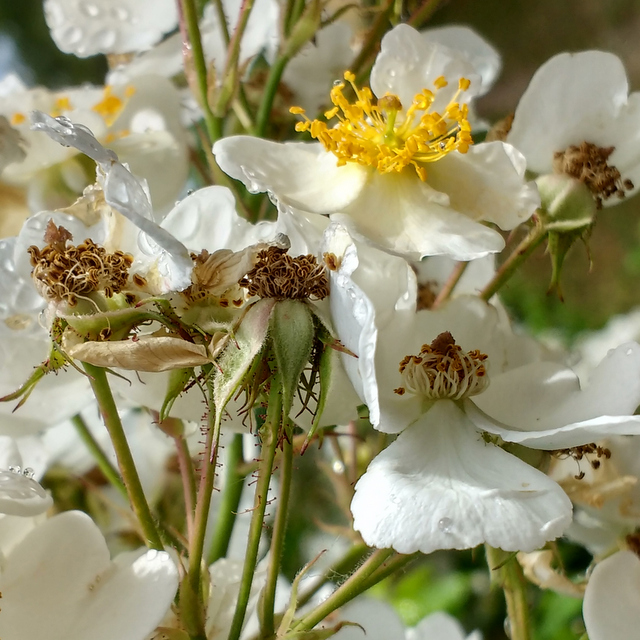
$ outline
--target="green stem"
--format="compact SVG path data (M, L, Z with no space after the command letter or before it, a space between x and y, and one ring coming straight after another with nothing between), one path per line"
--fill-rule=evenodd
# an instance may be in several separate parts
M350 66L350 70L358 76L358 81L360 81L361 76L367 65L366 64L375 54L379 48L382 35L386 32L390 25L389 16L393 10L394 4L394 0L386 0L385 5L381 10L366 36L362 47L358 55Z
M187 527L189 540L191 540L193 533L193 526L194 510L196 503L196 483L193 465L187 443L183 436L176 436L174 440L178 462L180 470L184 493Z
M79 436L90 452L99 468L111 484L126 498L128 498L127 490L119 474L90 431L79 413L70 419L77 431Z
M369 579L364 584L364 590L367 590L401 569L414 560L420 557L421 553L415 553L411 555L397 554L371 575Z
M293 463L293 447L289 436L285 435L282 446L282 460L280 470L280 479L276 518L274 524L266 583L262 593L261 607L262 611L262 633L264 637L271 637L275 632L274 611L275 607L276 585L280 569L289 512L289 501L292 477Z
M243 464L243 438L241 434L235 434L228 449L225 462L226 468L224 487L222 492L221 501L211 545L207 559L209 565L221 558L226 556L238 510L244 483L245 475L239 471Z
M267 413L267 419L260 431L262 440L261 455L258 470L258 477L246 553L236 607L230 631L227 640L238 640L242 630L251 591L251 587L255 571L259 545L262 532L264 517L276 448L278 443L278 429L280 424L282 411L282 388L280 376L276 374L272 377Z
M213 397L213 388L211 378L207 381L208 397L208 428L202 460L204 468L200 470L201 476L196 505L193 528L193 535L190 541L189 562L189 571L191 587L194 593L201 594L201 571L205 536L214 485L220 430L221 420L217 419Z
M509 280L521 265L545 239L547 235L547 231L541 223L536 224L518 246L497 271L492 279L486 286L479 296L486 301L487 301Z
M298 632L309 631L333 612L363 592L371 586L369 579L385 562L395 552L390 549L375 550L371 555L349 579L345 582L317 607L299 621L293 623L292 631Z
M531 640L532 636L526 590L527 584L522 569L513 552L508 552L485 545L491 580L499 585L503 590L506 602L509 625L509 636L511 640Z
M431 308L436 309L437 308L450 297L453 291L457 285L469 264L469 262L460 261L456 264L449 277L436 297Z
M194 69L196 74L197 90L200 100L200 105L203 111L206 126L211 145L222 136L222 120L215 117L210 107L207 66L202 45L198 21L198 15L194 0L180 0L178 5L180 9L180 24L185 42L189 44Z
M91 385L113 445L121 474L128 496L131 505L140 525L145 541L146 546L153 549L162 550L163 545L145 496L116 406L107 378L105 369L84 362L85 370L89 376Z
M264 137L266 132L270 117L274 99L283 73L289 61L289 57L285 55L280 55L276 60L270 69L263 91L262 99L257 112L256 118L255 135L259 137Z
M304 606L324 585L337 577L341 577L347 572L353 569L354 565L361 561L370 548L363 544L358 544L351 547L342 558L335 563L320 576L313 583L298 599L298 607Z
M410 25L418 29L424 25L433 15L440 5L442 0L424 0L422 5L412 14L407 22Z

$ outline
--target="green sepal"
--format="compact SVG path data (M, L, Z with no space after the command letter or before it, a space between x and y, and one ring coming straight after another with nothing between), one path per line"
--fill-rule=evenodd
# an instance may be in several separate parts
M204 637L203 634L205 627L205 614L199 594L195 592L191 584L190 576L186 575L182 580L180 584L178 597L180 616L180 622L190 638L197 637Z
M162 422L168 418L173 405L177 399L183 392L186 386L194 376L194 372L193 368L184 368L180 369L170 370L166 396L159 413L159 420Z
M582 240L588 248L587 241L593 227L589 227L569 232L563 232L549 231L547 239L547 251L550 255L552 270L550 283L548 289L548 293L554 291L562 302L563 298L560 282L562 269L566 255L570 249L577 240Z
M282 382L283 416L289 416L296 392L299 386L301 374L308 363L311 355L315 333L315 328L312 314L307 304L297 300L283 300L276 303L271 317L270 326L271 343Z

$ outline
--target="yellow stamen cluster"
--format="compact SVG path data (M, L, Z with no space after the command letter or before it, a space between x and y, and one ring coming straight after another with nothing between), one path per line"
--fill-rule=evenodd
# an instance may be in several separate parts
M310 299L319 300L329 296L329 285L324 265L318 263L314 255L289 256L283 248L272 246L267 249L263 250L258 253L256 265L246 276L239 281L240 286L247 288L249 295L280 300L287 299Z
M373 94L369 88L357 89L354 73L346 71L344 77L355 93L357 99L351 104L344 95L345 83L341 82L331 90L331 100L334 107L324 114L327 120L337 117L338 123L331 129L322 121L308 119L303 108L291 107L291 113L302 116L305 121L297 123L296 130L302 132L307 131L338 158L338 167L350 162L373 167L382 173L399 172L411 164L422 181L426 180L427 173L424 164L438 160L454 150L465 153L472 143L467 105L458 103L459 95L468 89L470 80L460 78L458 90L442 112L430 111L439 90L447 86L447 82L442 76L436 80L434 90L424 89L414 97L412 104L405 111L398 97L392 94L385 94L373 105Z
M94 291L102 291L107 298L119 292L126 286L128 279L128 271L133 261L133 257L120 251L109 253L102 247L98 246L89 239L77 246L67 246L67 241L72 239L71 234L63 227L58 227L50 220L45 236L45 241L49 243L41 251L35 244L28 248L33 268L32 276L41 295L47 299L60 301L64 300L71 306L75 306L78 297L86 296Z
M450 332L440 333L430 344L423 345L419 354L406 356L400 363L399 368L404 385L394 390L398 395L403 395L407 392L422 396L430 400L445 399L457 400L481 393L489 384L486 367L487 355L477 350L465 352L456 344Z
M126 104L127 99L131 97L135 92L135 88L128 86L125 90L124 95L124 99L114 94L111 85L105 86L102 100L92 106L92 110L100 115L108 126L112 126L124 108Z

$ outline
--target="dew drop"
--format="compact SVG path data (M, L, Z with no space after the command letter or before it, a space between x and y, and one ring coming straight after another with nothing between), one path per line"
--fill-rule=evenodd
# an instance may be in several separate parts
M60 36L60 40L66 44L64 45L73 45L77 44L81 39L82 41L83 34L82 30L78 27L74 26L70 26L62 32Z
M633 355L633 350L634 349L630 348L626 350L626 355L629 356Z
M333 462L332 468L334 472L335 473L339 474L343 474L345 469L345 465L341 461L337 460Z
M117 37L116 32L112 29L104 29L97 32L93 38L94 43L97 48L102 49L107 49L113 46L115 42Z
M440 519L438 523L438 527L440 531L447 534L452 532L453 528L453 522L449 517L445 517Z
M337 86L336 87L342 84L342 81L338 79L337 79L333 81L333 86Z
M389 69L388 72L388 76L392 78L396 77L397 73L395 69Z
M15 466L11 465L13 466L9 466L9 471L10 471L14 473L18 473L18 475L22 471L20 466Z
M130 16L129 12L126 8L122 7L113 7L111 10L111 15L116 19L123 22L128 20Z
M33 478L35 474L34 470L30 467L26 467L22 472L23 475L28 478Z
M100 8L96 5L92 3L88 2L82 2L79 6L81 12L87 16L93 18L100 16Z

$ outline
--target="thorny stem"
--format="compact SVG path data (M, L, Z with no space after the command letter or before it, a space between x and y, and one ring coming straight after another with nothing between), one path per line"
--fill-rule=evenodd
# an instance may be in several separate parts
M81 415L77 414L70 419L83 442L92 455L99 468L107 479L118 491L122 495L126 498L128 498L127 490L119 474L90 431L87 426Z
M511 640L532 640L526 589L527 583L524 577L522 569L516 558L515 554L485 545L491 581L499 585L503 590L506 602L509 625L509 636Z
M238 640L241 633L251 590L258 552L272 471L278 440L278 433L282 411L282 388L280 376L276 373L271 380L271 390L269 395L266 421L260 429L262 442L254 504L245 558L238 597L228 640Z
M287 524L293 464L293 448L290 436L285 435L282 444L282 461L280 467L280 480L276 515L271 543L270 556L266 583L262 595L262 633L264 637L271 637L275 631L274 614L276 590L276 585L280 569Z
M449 298L462 277L470 262L459 261L454 267L449 277L436 297L430 309L436 309Z
M347 580L316 608L292 625L292 631L298 632L309 631L334 611L362 593L372 585L369 579L388 559L395 552L391 549L375 550L364 563Z
M185 51L185 57L191 57L196 75L197 90L200 100L200 105L203 110L206 128L211 144L222 137L222 120L214 116L209 103L209 94L207 65L202 44L198 21L198 16L194 0L181 0L178 4L180 15L180 25ZM185 67L189 66L185 59Z
M193 526L194 510L196 502L196 483L193 465L187 443L183 436L173 437L176 448L176 452L183 485L185 504L188 537L191 541L193 533Z
M370 549L364 543L353 545L342 558L335 563L316 579L310 587L302 594L298 598L298 607L302 607L327 583L337 578L342 576L361 560L367 553Z
M203 467L200 471L200 485L198 491L193 528L193 535L190 540L189 563L189 572L192 591L197 594L201 593L201 571L205 536L214 484L219 441L221 420L217 420L213 398L213 384L211 379L207 380L208 402L208 421L205 447L201 463Z
M207 564L211 564L222 557L226 556L240 502L245 476L240 470L243 466L243 438L241 434L235 434L228 448L225 463L226 469L224 487L222 491L221 501L212 540L207 559Z
M521 265L543 241L547 235L546 229L540 222L536 222L536 224L518 246L497 271L492 279L486 286L479 296L484 300L488 301L513 275Z
M89 376L91 385L115 451L122 479L127 491L129 501L138 520L144 537L146 546L152 549L163 550L163 545L145 496L129 446L106 375L105 369L84 362L85 370Z

